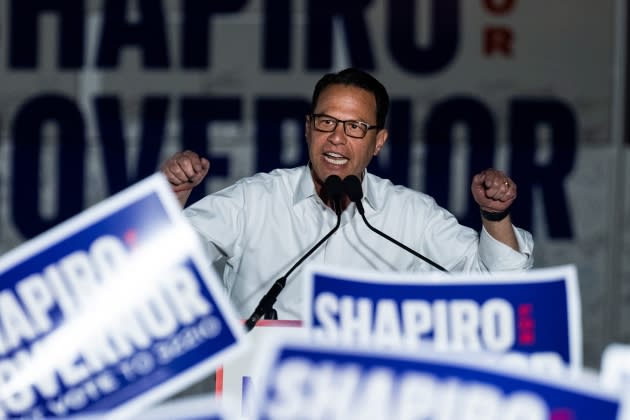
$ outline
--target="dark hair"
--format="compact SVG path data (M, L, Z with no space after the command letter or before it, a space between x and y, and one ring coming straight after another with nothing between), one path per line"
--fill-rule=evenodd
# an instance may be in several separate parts
M385 87L375 78L369 74L361 70L354 68L348 68L335 73L325 74L317 83L313 92L311 107L311 112L314 113L318 99L322 91L329 86L338 84L358 87L373 94L376 101L376 125L380 128L384 128L389 106L389 96Z

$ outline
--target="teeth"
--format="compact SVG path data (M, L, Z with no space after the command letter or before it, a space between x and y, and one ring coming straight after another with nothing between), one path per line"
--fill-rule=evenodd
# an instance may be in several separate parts
M340 165L344 164L349 160L341 155L334 153L326 153L328 154L324 154L324 159L331 164Z

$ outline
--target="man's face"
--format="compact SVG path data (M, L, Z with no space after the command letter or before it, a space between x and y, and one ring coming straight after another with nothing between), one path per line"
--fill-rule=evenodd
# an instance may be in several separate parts
M372 129L367 131L364 138L355 138L345 135L343 123L339 123L333 132L323 132L316 129L308 116L306 123L305 130L313 176L318 193L323 182L328 176L335 174L342 179L351 174L361 177L365 169L373 157L379 153L387 139L387 130ZM373 94L365 90L353 86L339 85L330 85L322 91L315 107L314 114L323 114L338 120L351 120L364 122L370 125L376 125L376 102Z

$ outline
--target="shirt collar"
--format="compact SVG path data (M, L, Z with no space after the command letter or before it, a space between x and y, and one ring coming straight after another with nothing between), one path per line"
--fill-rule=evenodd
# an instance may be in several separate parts
M321 199L317 196L309 165L308 164L303 167L302 172L300 176L295 190L293 204L295 205L304 200L312 196L321 201ZM374 210L378 210L378 206L376 200L376 186L373 180L365 169L362 182L361 184L364 195L363 200Z
M364 200L374 211L378 210L378 204L376 198L377 197L376 190L376 186L372 178L365 169L362 184L362 188L364 195Z
M293 204L295 205L304 200L308 198L313 196L317 197L315 190L314 182L312 178L310 170L309 165L305 165L300 176L295 190Z

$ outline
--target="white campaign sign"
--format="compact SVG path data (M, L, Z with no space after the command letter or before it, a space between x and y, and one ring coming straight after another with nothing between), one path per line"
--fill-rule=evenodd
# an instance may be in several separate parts
M65 417L79 415L117 418L133 415L150 405L183 389L212 372L237 348L244 331L220 287L216 274L208 269L195 234L186 221L164 177L158 173L17 248L0 260L0 418L26 417L31 418Z
M287 419L291 418L312 419L334 418L353 419L403 419L420 418L428 420L555 420L561 419L584 420L598 419L624 420L629 418L623 412L624 401L619 393L602 390L596 378L590 375L551 377L543 373L516 371L487 363L472 353L464 357L423 351L412 354L395 351L384 352L373 349L360 349L318 344L308 341L284 340L268 346L258 359L263 387L258 394L255 419Z
M344 269L312 264L305 271L304 324L316 341L382 349L404 349L412 352L424 348L445 352L490 352L505 355L504 359L553 372L562 370L568 365L574 372L582 369L582 345L580 299L575 267L569 266L505 273L389 273Z

